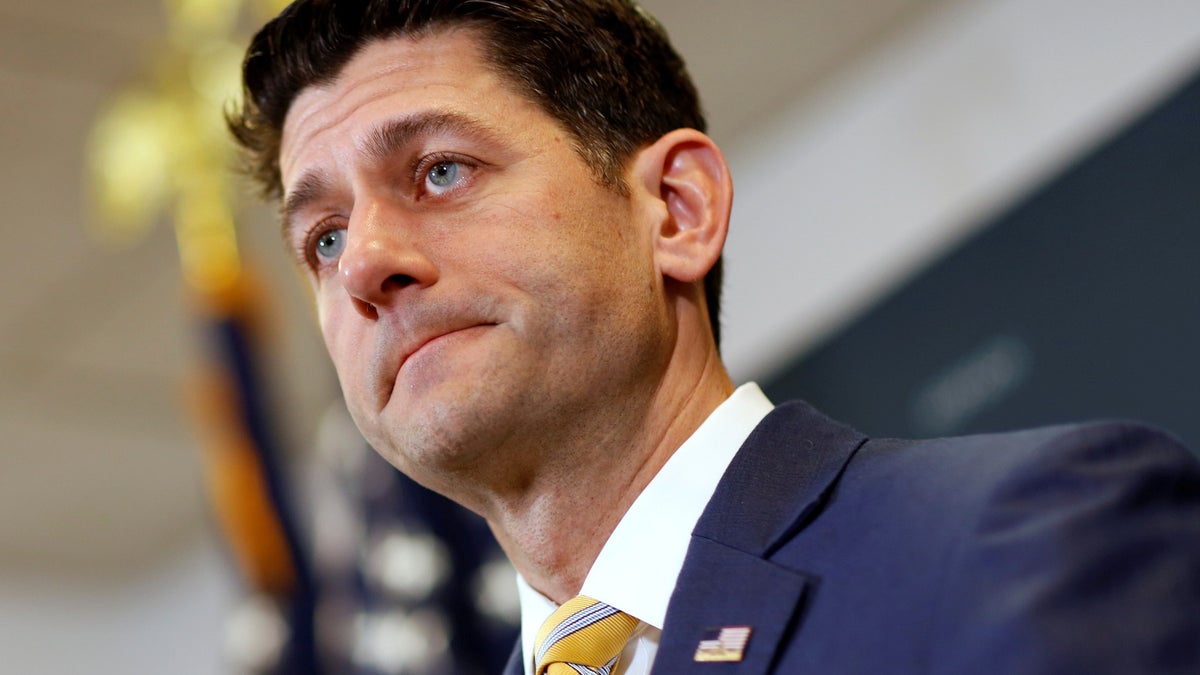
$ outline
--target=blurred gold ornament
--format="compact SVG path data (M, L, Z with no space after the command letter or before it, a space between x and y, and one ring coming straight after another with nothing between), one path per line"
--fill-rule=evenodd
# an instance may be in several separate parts
M162 217L170 220L175 231L185 279L201 293L220 293L236 282L240 273L237 236L233 215L236 191L233 186L234 149L225 127L223 111L240 91L241 41L237 23L248 8L260 19L275 14L288 4L279 0L165 0L169 25L165 42L157 49L140 81L117 94L98 118L92 132L87 157L99 238L124 243L139 241Z
M145 91L129 90L118 95L93 129L88 155L88 160L100 228L99 234L123 241L139 238L147 232L156 216L165 209L170 193L169 175L175 149L172 142L184 125L173 113L173 105Z

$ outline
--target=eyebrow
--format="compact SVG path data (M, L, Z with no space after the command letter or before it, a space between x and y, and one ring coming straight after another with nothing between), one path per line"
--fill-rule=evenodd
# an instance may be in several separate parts
M490 127L475 118L453 111L433 111L419 113L387 121L371 131L357 146L357 150L369 161L375 163L386 163L416 138L441 133L453 133L473 136L493 143L498 142L499 134ZM286 239L295 227L295 219L298 213L326 196L332 190L332 182L327 174L319 170L312 170L304 173L285 197L280 212L282 217L281 230Z
M288 241L295 227L295 219L297 214L310 205L318 201L331 191L331 182L324 172L317 170L312 170L304 173L296 183L295 187L288 192L280 210L281 217L281 232L285 241Z
M437 111L417 114L388 121L373 130L360 145L360 151L374 162L386 162L415 139L423 136L447 133L472 136L486 140L495 141L498 135L493 129L475 118L453 111Z

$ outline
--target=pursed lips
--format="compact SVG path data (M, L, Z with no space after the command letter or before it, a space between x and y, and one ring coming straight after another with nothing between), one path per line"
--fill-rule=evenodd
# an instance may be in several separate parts
M395 344L396 338L395 333L382 338L380 347L375 354L374 362L368 372L373 374L373 379L379 384L377 404L381 410L386 405L394 393L395 387L401 373L410 360L432 344L451 336L478 328L497 326L496 322L479 321L468 323L459 323L422 332L418 337L405 342L405 346L397 353L395 349L387 349L387 343Z
M411 348L402 351L400 361L397 367L397 372L403 369L409 359L432 343L454 334L479 327L496 325L493 323L473 323L466 325L446 330L440 330L413 341Z

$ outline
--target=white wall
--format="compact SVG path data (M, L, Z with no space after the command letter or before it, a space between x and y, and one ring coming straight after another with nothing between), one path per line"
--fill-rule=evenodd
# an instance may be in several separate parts
M1046 176L1200 66L1200 1L1183 0L991 0L950 4L873 53L811 100L805 99L753 133L729 152L737 193L732 231L726 250L727 278L724 306L724 352L736 379L756 378L821 337L983 221L986 215Z

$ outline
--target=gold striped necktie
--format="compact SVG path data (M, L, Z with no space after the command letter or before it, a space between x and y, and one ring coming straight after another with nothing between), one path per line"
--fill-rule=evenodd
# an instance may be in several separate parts
M543 624L535 641L534 658L536 675L610 675L615 668L621 652L639 624L638 620L604 603L585 596L579 596L561 605Z

